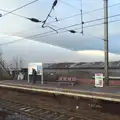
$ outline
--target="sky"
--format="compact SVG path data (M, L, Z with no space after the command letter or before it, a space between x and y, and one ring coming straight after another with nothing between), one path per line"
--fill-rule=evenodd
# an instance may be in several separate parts
M80 33L81 31L81 25L65 29L59 30L57 35L57 33L49 28L41 28L42 23L33 23L27 19L16 16L12 14L9 14L0 18L0 45L4 54L4 58L9 61L15 56L20 56L27 61L42 61L47 62L64 61L68 61L68 59L72 61L84 61L88 59L91 54L91 52L87 55L82 54L78 54L78 51L88 50L93 52L97 53L95 60L97 60L98 56L100 57L99 51L102 51L104 48L104 41L102 40L104 35L104 26L102 25L94 26L96 24L103 23L103 20L98 21L89 23L86 22L104 17L104 13L103 9L97 11L91 12L88 14L83 14L83 21L85 22L84 26L84 33L83 37ZM75 24L81 24L81 15L63 20L63 18L75 15L80 14L81 4L81 0L58 0L58 3L54 10L52 11L51 16L48 20L46 25L52 26L55 29L66 27ZM54 0L40 0L14 12L13 13L21 15L25 17L31 17L36 18L43 21L46 17L51 8L52 4ZM118 22L109 23L109 53L120 54L120 41L119 43L120 33L119 29L120 27L120 21L116 21ZM0 0L0 9L11 11L34 0ZM103 0L82 0L83 13L89 11L95 10L103 7ZM113 7L109 7L109 16L119 14L120 0L109 0L109 5L114 5ZM120 15L109 19L109 21L120 20ZM1 46L2 44L13 41L14 40L22 39L14 43L8 44ZM69 29L75 30L79 33L73 34L68 32ZM36 35L39 34L39 36L30 39L26 39L27 37ZM60 21L54 23L56 16ZM6 12L0 11L3 16ZM94 27L86 27L91 25ZM101 61L105 58L101 57ZM49 31L51 33L45 33ZM67 5L70 4L71 6Z

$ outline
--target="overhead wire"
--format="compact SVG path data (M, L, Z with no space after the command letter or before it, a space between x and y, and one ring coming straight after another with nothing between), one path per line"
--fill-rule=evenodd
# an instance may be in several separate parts
M13 43L19 42L25 39L30 39L30 40L32 39L33 41L36 41L36 40L34 40L35 37L38 37L37 35L30 36L25 38L20 38L21 39L14 40L12 41L0 44L0 46L8 45ZM103 23L100 23L100 24L95 24L95 25L87 26L83 28L95 27L94 26L102 25ZM47 37L52 35L56 35L56 33L50 34L49 35L39 36L39 38L42 38L42 37ZM69 31L62 31L58 33L64 33ZM80 28L78 28L74 30L80 29ZM34 38L31 37L34 37ZM120 20L119 20L120 21ZM38 40L37 41L38 41Z
M35 0L31 2L30 2L19 7L8 12L2 15L2 17L3 17L14 12L19 10L25 7L38 1L40 0ZM20 14L19 16L21 16ZM17 14L17 16L18 16L18 15ZM23 17L23 16L22 15L22 17Z
M16 10L22 9L22 8L27 6L35 2L39 1L40 0L35 0L33 1L18 8L11 11L8 11L0 8L1 11L8 12L2 16L4 16L8 14L10 14L20 17L27 19L27 17L14 13L12 12L18 11ZM59 19L59 21L65 20L71 18L81 15L82 14L77 14L63 18ZM96 9L89 11L83 12L83 16L85 14L87 14L97 11L104 9L102 8L98 8L100 9ZM119 5L120 5L120 3L118 3L114 4L107 7L113 7ZM56 20L48 23L45 24L49 24L52 23L57 22ZM67 5L69 5L68 3ZM60 0L60 1L61 1L62 0ZM65 3L65 2L64 1L64 3ZM71 5L70 4L70 6L71 6ZM74 8L75 8L75 7L74 6ZM77 9L78 9L78 8L77 7ZM80 9L79 8L79 10L80 10Z
M35 39L38 37L38 39L39 39L43 37L47 37L52 35L56 35L56 33L50 33L52 34L38 36L35 36L32 38L31 36L31 39ZM84 30L86 28L98 26L104 24L103 22L101 23L92 25L86 26L85 25ZM60 34L60 33L64 33L68 32L68 30L64 30L64 31L57 32ZM76 28L73 30L78 30L82 28L80 28ZM78 33L77 31L76 33Z
M68 3L61 0L59 0L61 3L66 4L66 5L71 7L80 11L80 9L79 8L72 5ZM120 2L113 4L108 6L109 8L112 7L120 5ZM92 10L91 11L95 12L99 10L104 9L102 8L104 7ZM82 0L80 0L80 1L81 1Z
M0 10L8 13L19 17L26 18L28 17L26 17L12 12L15 12L13 11L8 11L0 8ZM96 9L89 11L84 12L83 10L83 14L87 14L98 11L103 9L104 8L99 8L97 9ZM77 14L63 18L62 18L58 20L61 21L65 19L67 19L81 15L82 14ZM117 4L110 5L108 6L109 8L112 7L120 5L120 3L115 3ZM38 1L39 0L35 0L32 2L28 3L28 5L32 4L33 3ZM23 6L24 7L28 6L27 5L27 4ZM80 9L78 7L77 9L80 11ZM52 23L55 22L57 21L52 21ZM70 4L65 4L68 5ZM71 4L70 6L72 6ZM19 9L21 9L20 7ZM61 1L62 0L60 0L60 1ZM64 3L65 3L65 2L64 1ZM22 7L22 6L21 5L21 7ZM74 7L75 9L75 6ZM16 11L16 10L15 9L15 11ZM50 21L50 23L51 23L51 22Z
M69 31L69 30L67 30L68 28L75 27L75 26L78 26L81 25L81 23L74 24L64 27L55 30L55 32L60 30L66 30L66 31ZM35 35L30 36L30 38L33 38L35 36L37 37L42 35L45 35L53 32L53 30L52 31L44 32L45 33L35 34ZM94 20L87 21L85 22L85 25L86 23L93 23L93 22L97 22L97 21L104 20L104 18L94 19ZM120 14L116 14L116 15L109 16L108 18L112 18L117 16L120 16ZM57 33L59 33L57 32ZM84 27L83 27L84 28ZM56 33L55 34L56 34Z
M59 30L65 29L71 27L73 27L81 24L75 24L73 25L62 28L58 29ZM84 23L88 23L98 21L103 19L105 18L101 18L99 19L94 20L92 21L88 21ZM108 7L110 7L115 6L119 4L120 4L120 3L115 4ZM116 14L118 15L111 16L108 18L112 17L119 16L120 14ZM42 34L38 34L38 35L29 36L31 37L34 37L40 35ZM42 35L47 33L51 33L51 30L50 32L42 33L43 34ZM102 9L104 8L101 8L98 10ZM37 1L39 0L35 0ZM28 36L27 38L29 38ZM52 32L53 32L53 31L52 30Z
M58 1L66 5L71 7L80 11L80 9L68 3L61 0Z
M62 18L57 21L55 21L57 20L46 23L47 25L53 23L60 21L61 21L75 17L82 15L80 14L82 13L78 14L77 14L70 16ZM83 14L87 14L98 11L104 9L102 8L98 8L100 9L96 9L89 11L84 12L84 10L82 14L85 15ZM26 20L27 17L14 13L8 13L11 14L16 15L16 16L25 18ZM120 3L118 3L108 6L109 8L112 7L119 5L120 5ZM32 29L35 29L37 27L34 27L24 30L25 31ZM5 12L9 12L8 11L4 10L5 9L0 9L1 10ZM22 31L19 32L22 33ZM80 9L79 8L79 10L80 10Z
M32 39L32 41L38 41L40 40L36 40L32 38L31 39L32 36L28 37L15 40L8 42L0 44L0 46L2 46L11 44L22 41L22 40L31 38L30 41ZM105 23L100 23L102 24L97 24L89 26L83 27L85 28L92 27L104 24ZM54 34L44 35L46 36L41 36L38 38L47 37L52 35L56 35L56 33L52 33ZM58 32L60 33L64 33L68 31L61 31L63 32ZM80 28L79 28L77 29L82 29ZM119 19L119 21L120 21L120 20ZM35 37L35 36L34 35L34 37Z
M83 11L83 15L88 14L94 12L96 12L100 10L101 10L105 9L103 8L104 7L100 8L88 11ZM78 14L77 14L70 16L59 19L59 21L61 21L75 17L80 16L82 14L80 13ZM108 8L109 8L120 5L120 2L112 5L109 5ZM56 23L55 22L57 21L52 21L47 23L46 24ZM80 9L79 10L80 12Z
M78 24L73 24L68 26L57 29L56 28L57 31L62 30L64 30L65 28L65 30L69 28L81 25L81 23L76 23ZM102 18L100 18L88 21L84 22L84 24L91 23L99 21L104 20L103 16ZM36 34L35 37L37 35L38 36L51 33L54 31L47 31L49 32L39 33L41 34ZM120 16L120 14L116 14L116 15L109 16L108 18L112 18L115 17Z
M1 44L0 45L1 46L7 45L10 44L21 41L21 40L28 39L30 38L31 40L31 37L32 37L32 40L36 41L40 41L41 40L36 40L34 39L39 39L43 37L47 37L52 35L56 35L56 33L54 33L52 34L40 36L39 37L37 36L39 38L35 38L37 37L35 36L29 36L25 38L14 40L13 41ZM104 22L102 23L97 24L86 26L82 27L84 28L95 27L96 26L104 24ZM120 21L120 20L112 20L114 21L109 21L109 23L111 23L115 22ZM117 17L115 16L120 16L120 14L118 14L116 15L111 16L108 18ZM101 18L99 19L93 20L93 22L98 21L103 19ZM58 33L63 33L68 32L66 30L64 31ZM89 36L92 36L96 38L101 39L101 38L91 35ZM88 23L91 21L88 21L84 23ZM74 25L77 26L77 25L78 24ZM61 27L60 30L62 29ZM77 28L80 29L82 28ZM80 15L82 15L81 13ZM64 28L66 29L66 27ZM45 32L44 34L46 34ZM102 40L104 40L103 38ZM82 26L82 23L81 24ZM69 28L69 27L68 26L68 28ZM64 30L64 29L63 28L63 30ZM76 30L77 30L77 29L76 28ZM53 31L52 30L52 32L53 32ZM77 33L78 33L78 32L77 31ZM44 42L44 41L43 40L43 42Z
M56 33L51 33L51 34L40 36L36 36L38 35L34 36L32 37L34 38L30 37L30 39L35 39L37 38L35 37L39 37L37 39L43 38L41 37L47 37L52 35L56 35ZM97 26L104 25L104 22L102 22L100 23L86 26L83 27L84 29L93 27ZM117 20L109 21L109 23L112 23L120 21L120 19ZM58 32L58 34L63 33L69 32L65 30L64 31ZM73 30L78 30L82 28L76 28ZM78 33L77 31L76 33ZM97 36L96 38L98 38ZM38 41L40 40L36 40ZM80 33L80 32L79 31L79 33ZM95 37L95 36L94 35L94 37ZM100 39L100 38L99 37L99 39ZM101 37L101 39L102 39L102 38Z
M0 45L1 46L7 45L18 42L25 39L30 39L31 40L32 39L34 41L38 41L40 40L35 40L35 36L36 38L37 34L36 37L34 34L33 36L31 36L24 38L19 39L8 42L1 44ZM84 30L86 28L94 27L97 26L102 25L105 23L103 22L101 23L95 24L87 26L84 26ZM54 34L44 35L46 36L41 36L38 38L47 37L52 35L56 35L56 33L52 33ZM119 22L120 20L120 19L116 20L109 21L109 23ZM64 33L69 31L62 31L58 33ZM74 30L78 30L82 28L77 28ZM33 37L34 37L34 38L30 38Z
M63 29L67 30L67 28L69 28L81 25L81 23L76 23L78 24L74 24L64 27L60 28L55 30L55 32ZM91 23L97 21L103 20L105 18L98 18L100 19L89 20L91 21L86 21L85 24L87 23ZM43 32L45 33L36 34L35 36L43 35L44 34L52 33L54 31L52 30L53 31ZM33 36L33 37L34 37L34 36Z
M104 38L93 35L89 33L86 33L85 31L85 35L88 35L94 38L101 39L99 40L104 40Z
M26 20L27 17L14 13L9 13L10 14L23 18L25 18ZM0 8L0 11L6 12L8 12L6 13L11 12ZM1 15L1 17L2 17L2 16Z
M30 2L19 7L15 9L7 12L8 11L1 9L0 10L1 10L5 12L6 12L8 13L2 14L4 15L0 14L1 16L0 17L3 17L9 14L12 14L26 19L30 20L30 21L38 23L38 22L42 22L42 21L35 18L30 18L20 15L13 13L14 12L19 10L25 7L38 1L40 0L35 0L31 2Z
M81 25L81 23L77 23L79 24L74 24L69 26L57 29L58 30L65 29L76 26ZM100 19L89 20L91 21L87 21L83 24L95 22L97 21L104 20L104 18L98 18ZM116 14L116 15L109 16L108 18L110 18L120 16L120 14ZM54 31L47 31L49 32L39 34L39 35L44 34L50 33ZM55 30L54 30L55 32L57 31Z
M78 24L73 24L66 27L61 28L57 29L57 31L59 30L66 29L71 27L75 27L76 26L81 25L81 23L76 23ZM97 21L104 20L104 18L99 18L97 19L96 19L84 22L84 24L89 23L96 22ZM115 14L117 15L109 16L108 18L119 16L120 16L120 14ZM43 33L40 34L38 35L50 33L54 31L50 31ZM55 31L56 31L56 30L55 30Z
M22 38L8 42L0 44L0 46L2 46L14 43L18 42L25 39L31 39L34 41L36 40L33 40L32 37L37 37L37 35L32 35L34 36L25 37L27 38ZM52 34L46 36L45 34L46 37L51 35L55 35L56 33ZM68 32L66 31L61 31L63 32L59 32L61 33ZM43 37L45 36L41 36L39 37ZM39 35L39 34L38 33L38 35Z

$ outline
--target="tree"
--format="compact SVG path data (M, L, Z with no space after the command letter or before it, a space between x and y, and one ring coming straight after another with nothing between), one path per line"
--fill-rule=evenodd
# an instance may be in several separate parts
M2 54L3 56L2 48L0 46L0 62L2 59Z

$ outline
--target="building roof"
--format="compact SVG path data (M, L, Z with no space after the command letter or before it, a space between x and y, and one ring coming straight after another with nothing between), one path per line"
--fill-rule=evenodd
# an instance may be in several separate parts
M104 66L104 62L85 62L73 63L69 63L65 62L67 63L55 63L44 65L44 68L103 68ZM113 62L109 62L109 67L114 68L120 68L120 61L117 61Z

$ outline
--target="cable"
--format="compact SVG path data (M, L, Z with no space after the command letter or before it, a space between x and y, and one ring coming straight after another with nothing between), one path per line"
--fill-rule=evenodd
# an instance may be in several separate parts
M30 37L22 38L22 39L17 39L17 40L14 40L10 42L4 43L3 44L0 44L0 46L8 45L9 44L15 43L25 39L30 39L31 40L30 38L32 37L32 36L29 36ZM94 27L99 25L103 25L104 23L94 24L95 25L85 26L84 28L90 28L90 27ZM120 19L117 20L109 21L109 23L119 22L120 21ZM50 35L40 36L39 38L42 38L42 37L47 37L51 35L56 35L56 33L53 34L50 34ZM63 31L58 33L64 33L69 31ZM77 28L75 30L81 29L81 28ZM36 40L34 40L33 38L32 39L33 41L36 41ZM35 36L33 36L35 38ZM38 40L37 40L38 41Z
M27 17L14 13L9 13L11 14L19 17L24 18L26 19ZM0 11L7 12L11 12L6 10L0 8Z
M80 9L72 5L61 0L58 1L66 5L71 7L80 11Z
M57 29L57 31L64 29L65 29L77 26L81 25L81 23L76 24L71 25L61 28ZM51 33L54 31L49 31L47 32L46 32L34 35L31 37L38 36L46 34ZM99 18L101 19L97 19L85 22L85 23L89 23L101 20L105 19L103 18Z
M83 27L85 28L83 29L93 27L105 24L103 22L101 23L95 24ZM54 33L52 34L40 36L38 37L38 35L34 36L33 37L33 38L31 37L33 36L29 37L33 39L36 37L41 38L43 37L47 37L52 35L56 35L56 33ZM120 20L112 20L114 21L109 21L109 23L117 22L120 21ZM68 32L68 30L66 31L67 30L63 31L62 31L58 33L63 33ZM78 30L82 28L80 28L75 28L75 30Z
M16 11L25 7L38 1L40 0L35 0L33 1L28 3L15 9L6 13L3 15L1 16L3 17ZM17 15L17 16L21 16L22 15ZM26 17L24 17L24 18L25 18ZM22 17L23 17L23 16L22 16Z
M57 22L57 21L61 21L81 15L81 14L76 14L76 15L73 15L68 17L63 18L56 21L56 20L45 24L51 24L51 23ZM83 14L91 13L91 12L95 10L89 11L88 12L85 12ZM22 17L22 16L14 13L10 13L17 16L21 16ZM35 29L33 27L31 29ZM27 31L28 29L26 30ZM98 10L98 9L97 9ZM24 17L24 16L23 17ZM36 28L36 27L35 27ZM30 28L29 28L30 29Z
M26 31L30 32L27 30L32 30L30 31L31 33L34 29L38 29L42 27L40 26L36 26L23 30L16 32L12 35L16 35L14 36L19 35L22 33L26 33Z
M0 44L0 46L8 45L9 44L15 43L20 41L29 38L28 36L27 38L22 38L22 39L13 40L14 40L6 43ZM56 33L45 36L40 36L39 38L42 38L42 37L48 37L48 36L55 35ZM64 33L68 31L63 31L58 33ZM36 41L36 40L34 40L32 39L33 41ZM98 24L101 25L101 24ZM87 26L90 27L90 26ZM120 21L120 20L119 20ZM102 24L103 24L103 23ZM97 26L97 25L96 26ZM91 26L92 27L92 26ZM85 27L84 27L85 28ZM34 37L35 37L35 36ZM37 41L38 41L38 40Z
M103 38L95 36L91 34L87 33L87 35L92 36L90 37L96 38L101 40L105 40ZM86 33L84 34L86 35Z
M35 23L39 22L43 22L35 18L29 18L18 14L12 13L11 14L21 17L22 18L23 18L27 19L33 22L37 22ZM1 11L8 12L6 14L10 12L2 9L0 9ZM4 15L3 14L3 16L4 16ZM1 15L1 17L2 17L2 16Z
M0 44L0 46L2 46L14 43L18 42L22 40L27 39L38 36L36 35L32 35L34 36L31 36L24 38L19 39L11 41L6 43ZM69 32L67 31L61 31L63 32L58 32L60 33ZM52 35L55 35L56 33L48 35L46 37ZM41 37L45 37L45 36L39 36ZM99 25L101 25L100 23ZM102 24L103 24L103 23L102 22ZM98 24L97 23L97 25L98 25ZM90 26L89 25L89 27L90 27ZM85 28L85 27L84 26L84 28ZM79 29L80 29L80 28L79 27ZM38 33L38 35L39 35L39 34Z
M5 44L10 44L10 43L13 43L19 41L19 40L23 40L23 39L15 40L15 41L12 41L8 43L5 43ZM113 22L120 21L120 20L114 20L114 21L110 21L109 23ZM88 28L88 27L90 27L90 26L86 26L86 27L84 27L85 29L86 27ZM115 16L119 16L119 14L118 15L114 15L114 18ZM1 45L4 45L4 43L3 44L0 44L0 47ZM105 23L103 23L101 25ZM93 27L93 25L91 27ZM94 25L95 27L96 25ZM99 10L101 10L99 9ZM65 32L67 32L65 31ZM117 4L118 5L118 4ZM112 6L113 6L113 5ZM115 5L114 5L115 6ZM103 9L103 8L102 9ZM113 16L112 17L113 17ZM100 20L100 19L99 19ZM77 24L76 24L77 25ZM97 25L98 25L98 24ZM99 24L100 25L100 24ZM68 26L69 27L69 26ZM72 27L72 26L71 26ZM61 28L62 29L62 28ZM80 28L79 28L80 29ZM30 36L31 37L31 36ZM35 36L34 36L35 37ZM47 36L46 36L47 37ZM29 37L28 38L29 38Z
M41 36L35 36L32 38L31 36L31 39L36 39L34 38L38 37L38 39L43 37L47 37L52 35L56 35L56 33L54 33L50 34ZM101 23L92 25L86 26L85 25L84 29L87 28L93 27L104 24L103 22ZM68 32L68 30L63 31L59 32L59 34L62 33ZM74 30L78 30L82 28L77 28ZM77 32L76 31L76 33L77 33Z
M52 27L50 26L44 26L44 28L47 27L51 29L57 33L59 32Z
M59 19L58 21L61 21L71 18L81 15L82 14L77 14L75 15L74 15L67 17ZM86 14L87 14L97 11L104 9L102 8L98 8L100 9L95 9L90 11L84 12L83 11L83 15ZM27 19L28 19L28 18L18 14L14 13L9 13L14 15L20 17ZM113 7L119 5L120 5L120 3L118 3L114 4L107 7ZM57 22L56 20L48 23L45 24L49 24ZM8 11L1 9L0 8L1 11L8 12ZM30 29L34 29L33 26L32 28L28 28ZM29 29L25 30L26 31ZM79 8L79 10L80 10L80 9ZM35 26L35 28L36 28L36 27ZM21 30L21 32L22 32L22 31Z
M40 34L33 35L26 38L26 39L29 38L35 37L49 33L53 32L54 31L50 31L48 32L47 32ZM60 30L65 29L76 26L81 25L79 24L75 24L62 28L57 29L57 31ZM100 20L104 19L105 18L101 18L97 19L85 22L86 23L94 22ZM120 14L115 14L117 15L109 16L109 18L113 17L120 16ZM12 42L14 42L13 40ZM84 28L85 28L85 27L84 26ZM19 40L19 39L18 38L18 40ZM21 39L20 38L20 40L21 40ZM16 41L16 40L15 39L15 41ZM10 43L11 43L11 42L10 41ZM1 45L2 45L2 44L1 43Z
M70 25L62 28L60 28L53 31L65 30L63 29L67 30L65 29L69 28L81 25L81 23L77 24ZM49 32L43 32L45 33L36 34L29 37L31 37L43 35L48 34L54 32L52 31L47 31ZM105 18L98 18L100 19L96 19L85 22L85 24L88 23L96 22L104 19ZM110 16L107 18L117 17L115 16L120 16L120 14L115 14L117 15ZM69 31L68 29L67 31ZM84 28L84 27L83 26L83 28Z
M27 19L27 17L3 9L0 9L1 11L4 11L4 12L9 12L9 14L12 14L12 15L18 16L18 17L26 18ZM57 21L61 21L81 15L81 14L75 14L75 15L69 16L64 18L62 18ZM87 12L83 12L83 14L87 14L101 10L104 8L94 9L95 10L87 11ZM108 6L110 8L110 7L113 7L118 5L120 5L120 3L118 3ZM50 23L53 23L56 22L56 20L45 24L50 24ZM35 0L36 1L36 0ZM38 1L38 0L37 1ZM33 1L34 2L34 1ZM31 4L32 4L32 3ZM78 9L78 8L77 8ZM80 9L79 10L80 10Z
M70 18L76 17L81 15L81 13L79 14L77 14L63 18L59 19L58 21L63 21ZM87 14L101 10L105 9L103 8L98 8L100 9L95 9L90 11L86 11L85 13L83 10L83 15ZM118 3L108 6L109 8L112 7L120 5L120 3ZM47 23L45 24L48 24L55 23L56 21L52 21ZM80 9L79 10L80 12Z
M61 0L59 0L60 2L66 5L71 7L80 11L80 9L79 8L72 5L68 3ZM118 3L114 4L107 7L113 7L119 5L120 5L120 3ZM102 9L104 8L101 8L97 9L93 10L93 11L97 11ZM81 1L82 0L80 0L80 1Z
M59 30L63 30L68 28L75 27L75 26L78 26L81 25L81 23L70 25L62 28L56 29L58 32ZM94 19L94 20L90 20L90 21L88 21L83 24L86 24L87 23L97 22L97 21L104 20L104 18ZM48 32L40 33L40 34L37 34L35 36L40 36L41 35L52 33L53 31L48 31ZM116 14L116 15L110 16L108 18L116 17L116 16L120 16L120 14ZM84 27L83 27L84 28ZM33 36L34 37L34 36Z

